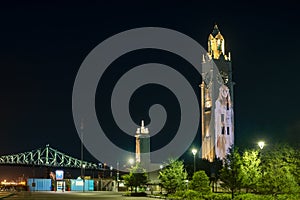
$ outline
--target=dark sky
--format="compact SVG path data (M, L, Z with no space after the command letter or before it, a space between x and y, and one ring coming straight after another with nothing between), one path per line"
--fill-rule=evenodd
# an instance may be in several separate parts
M265 139L267 143L276 142L287 142L291 144L296 144L300 142L300 101L299 66L300 41L299 14L300 10L296 3L286 1L282 4L273 3L269 4L240 2L241 3L209 1L165 1L161 3L154 1L130 1L130 3L107 3L92 1L88 3L60 2L43 3L39 2L21 2L1 3L0 10L0 65L1 69L0 88L0 132L1 136L0 145L0 155L22 152L42 147L49 143L53 147L76 157L80 158L80 142L74 126L72 114L72 90L76 74L83 60L94 47L107 38L117 33L133 28L151 26L165 27L179 31L191 37L207 48L207 38L216 22L226 41L226 52L231 51L234 71L233 78L236 83L235 88L235 131L236 145L242 148L253 147L259 139ZM126 62L136 62L132 56L127 58ZM86 151L86 159L93 159ZM138 120L145 117L137 116Z

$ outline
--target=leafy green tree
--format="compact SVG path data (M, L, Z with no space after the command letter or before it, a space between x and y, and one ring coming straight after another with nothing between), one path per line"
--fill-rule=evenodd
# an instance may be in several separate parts
M264 193L269 194L276 196L279 194L289 194L296 193L300 190L299 189L294 176L290 173L288 167L286 166L281 166L276 163L275 165L275 162L273 166L270 165L268 169L265 171L262 177L260 190Z
M148 180L148 177L146 172L145 169L142 168L138 162L137 164L130 169L130 173L128 174L123 175L122 177L124 180L126 186L131 188L131 190L132 192L134 187L135 188L135 192L137 192L137 188L141 186L146 184Z
M133 191L133 184L134 186L133 181L133 176L130 172L129 174L126 174L122 176L123 180L124 180L124 184L128 187L130 187L130 190Z
M299 186L297 182L298 177L296 173L297 171L297 160L296 153L294 149L286 145L277 145L267 150L262 152L262 175L260 183L260 190L262 193L271 194L275 196L279 194L291 194L299 192Z
M221 185L223 188L228 189L231 191L232 199L234 198L234 195L236 191L241 189L242 185L242 171L241 167L242 163L241 157L238 151L237 147L232 146L229 150L229 152L224 160L224 166L221 171L220 178L222 182Z
M192 179L189 184L189 189L203 193L203 194L210 193L211 191L209 184L209 179L205 172L206 171L201 170L196 172L195 172Z
M183 190L186 188L186 184L185 180L187 179L187 173L185 169L184 170L184 165L182 161L175 160L170 158L169 165L160 171L159 176L159 178L161 182L162 187L166 189L167 193L168 194L172 194L176 192L177 191Z
M243 153L242 158L241 173L242 171L242 186L248 191L249 189L253 191L257 191L258 184L260 179L261 179L261 162L259 156L259 152L255 150L248 150Z

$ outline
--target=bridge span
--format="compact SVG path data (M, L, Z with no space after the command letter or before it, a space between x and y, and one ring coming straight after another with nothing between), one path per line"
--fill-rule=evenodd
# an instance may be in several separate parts
M48 146L50 145L46 145L46 147L37 149L31 151L14 154L0 156L0 165L11 165L36 166L54 167L73 168L80 168L84 167L86 169L102 169L103 164L101 162L101 165L95 163L84 161L81 160L68 155Z

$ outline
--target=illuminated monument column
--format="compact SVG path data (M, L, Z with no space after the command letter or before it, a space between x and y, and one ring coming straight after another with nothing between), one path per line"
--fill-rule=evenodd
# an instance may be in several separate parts
M208 39L208 55L203 55L202 62L202 73L203 80L200 86L201 90L201 105L202 149L202 158L212 162L216 157L223 159L228 151L229 147L234 144L233 95L232 67L230 52L227 56L225 53L225 41L216 24ZM214 63L218 67L219 73L213 68ZM214 103L212 99L216 99Z
M141 126L142 127L137 128L136 135L135 134L136 140L136 163L139 163L144 167L148 169L150 164L150 137L148 127L147 129L144 125L144 121L142 119Z

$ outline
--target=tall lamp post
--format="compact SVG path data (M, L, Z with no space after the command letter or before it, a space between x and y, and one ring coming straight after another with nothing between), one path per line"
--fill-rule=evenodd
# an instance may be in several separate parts
M112 177L113 173L113 166L110 166L110 177Z
M86 165L84 164L82 165L83 169L83 177L82 175L83 183L83 193L85 190L85 169Z
M263 147L264 149L265 143L264 141L260 141L259 140L258 145L260 149L259 153L258 151L258 156L260 159L261 161L261 155ZM264 172L262 167L262 181L264 181ZM260 164L262 164L261 162Z
M194 157L194 174L196 170L196 159L197 149L192 149L192 153Z
M119 162L117 162L117 172L116 176L117 184L117 192L119 192L119 180L120 182L119 177Z
M80 131L81 129L81 137L80 135L81 139L80 137L81 141L81 148L80 146L81 154L81 166L80 164L81 172L81 177L83 180L83 128L84 130L83 120L81 120Z

